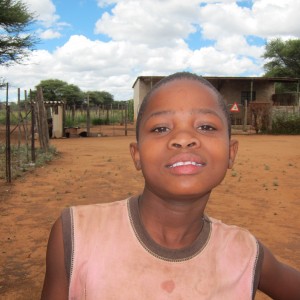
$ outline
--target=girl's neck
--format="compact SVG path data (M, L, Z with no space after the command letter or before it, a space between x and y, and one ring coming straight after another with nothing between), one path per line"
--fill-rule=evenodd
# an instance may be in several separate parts
M203 200L192 200L190 199L185 201L179 200L162 199L152 195L151 196L144 192L143 194L139 199L139 208L141 220L147 232L156 243L167 248L178 249L190 246L196 239L200 233L203 226L203 219L204 211L208 198Z

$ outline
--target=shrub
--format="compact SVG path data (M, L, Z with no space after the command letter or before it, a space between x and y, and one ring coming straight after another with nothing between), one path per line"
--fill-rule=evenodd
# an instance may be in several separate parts
M271 103L267 102L254 102L256 101L249 103L249 106L251 114L252 122L251 122L256 132L256 133L261 132L266 132L270 126L271 107Z
M96 126L99 125L105 125L107 124L107 120L106 120L102 118L92 118L92 122L91 120L92 125Z
M25 172L44 165L51 161L58 154L55 147L50 146L47 153L44 152L39 148L36 149L36 162L34 163L31 162L29 157L30 153L30 149L27 149L25 145L21 145L19 148L13 145L11 148L11 173L12 179L19 177ZM6 170L5 145L0 145L0 179L4 179L6 175Z
M10 114L10 125L14 125L18 124L18 112L11 111ZM6 110L0 110L0 123L1 125L5 125L6 123Z
M291 135L296 134L300 134L300 115L296 114L290 114L282 113L274 116L272 122L272 128L269 132L269 133L276 134L287 134Z
M84 124L85 126L86 122L86 114L78 113L74 115L76 116L75 117L73 121L71 115L66 115L65 122L65 126L68 127L76 127L80 126Z

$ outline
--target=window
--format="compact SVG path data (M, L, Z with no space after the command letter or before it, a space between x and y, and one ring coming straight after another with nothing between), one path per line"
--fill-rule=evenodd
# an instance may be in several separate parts
M252 99L251 96L251 92L249 91L242 91L241 94L241 103L244 107L245 103L246 99L247 100L247 104L248 106L250 101L255 101L256 99L256 92L254 91L252 91Z

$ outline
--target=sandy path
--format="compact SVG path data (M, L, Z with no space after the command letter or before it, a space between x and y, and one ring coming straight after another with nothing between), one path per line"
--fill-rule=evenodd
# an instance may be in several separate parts
M141 175L133 167L129 153L128 146L133 137L109 137L105 138L74 138L51 141L60 153L60 157L44 167L38 169L15 181L10 186L0 181L1 224L0 237L0 299L39 299L45 269L44 262L48 235L52 224L59 215L62 208L71 205L87 203L115 201L137 193L141 190L143 181ZM234 136L240 141L240 150L234 169L229 171L223 183L214 191L208 207L209 214L227 223L239 225L247 228L270 248L282 260L300 269L300 187L299 183L300 167L300 136L251 136ZM269 299L258 293L256 299Z

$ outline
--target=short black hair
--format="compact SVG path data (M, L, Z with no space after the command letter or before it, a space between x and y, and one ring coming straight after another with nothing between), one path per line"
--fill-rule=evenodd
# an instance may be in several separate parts
M208 81L203 77L193 73L187 72L178 72L165 77L155 84L151 89L146 95L143 100L138 113L136 124L136 136L137 142L139 139L139 134L140 124L149 101L154 92L162 86L175 80L180 80L184 79L197 81L203 85L207 86L209 88L216 94L218 103L224 114L226 118L227 122L229 138L231 137L231 120L230 115L225 102L222 96L218 90Z

